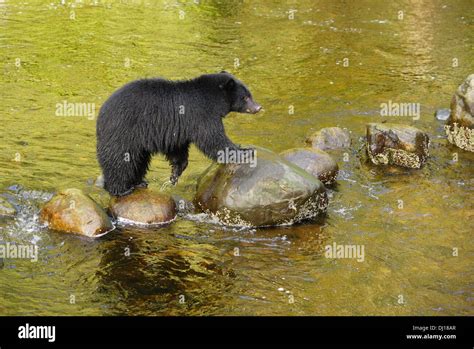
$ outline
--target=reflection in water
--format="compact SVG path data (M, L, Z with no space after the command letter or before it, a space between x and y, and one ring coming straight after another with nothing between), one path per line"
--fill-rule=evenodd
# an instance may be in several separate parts
M415 83L421 80L431 80L432 75L429 73L434 73L433 65L433 54L435 54L433 44L435 29L433 26L433 19L439 19L432 2L426 1L416 1L410 8L409 13L402 13L400 19L404 22L399 24L401 29L398 35L401 45L401 53L410 58L408 64L399 68L399 72L395 71L394 74L399 73L407 82Z
M0 60L4 62L0 106L0 194L16 206L20 213L13 219L0 218L0 241L39 245L39 262L4 259L0 272L0 315L108 315L123 314L196 315L207 314L238 315L473 315L472 239L474 207L472 197L474 172L473 155L447 145L440 125L432 116L435 109L448 106L454 89L473 70L472 59L474 13L468 0L444 5L436 1L386 2L371 0L362 2L332 1L297 1L288 5L273 1L210 1L201 4L153 1L113 1L53 3L0 1ZM97 241L48 231L36 220L39 207L57 190L69 187L83 188L105 207L109 197L92 185L100 172L95 155L95 119L55 116L56 103L91 103L97 111L110 93L124 83L140 77L161 76L178 80L225 69L232 72L248 85L267 111L260 115L230 115L225 121L228 136L239 144L255 144L278 152L303 145L306 135L324 126L344 126L352 132L353 148L330 153L341 167L337 186L329 189L330 205L325 219L295 226L252 230L225 228L195 216L180 217L168 227L148 230L122 228ZM411 124L426 131L432 140L429 163L420 171L375 168L365 161L363 142L366 123L379 121ZM176 187L168 186L169 167L162 157L154 158L148 177L151 187L192 201L197 179L211 162L192 148L189 166ZM388 101L421 103L421 119L379 116L380 104ZM324 258L325 245L364 245L365 261ZM459 61L459 67L452 67L453 57ZM396 302L402 293L406 304Z
M232 283L233 271L224 265L221 260L215 262L213 254L219 255L218 250L210 245L199 246L179 239L172 239L167 234L155 236L143 237L148 232L123 232L123 236L109 240L102 250L102 254L98 274L101 286L97 289L99 293L107 297L111 294L115 295L113 305L114 313L124 314L147 315L157 314L168 315L185 315L204 314L206 309L211 311L217 307L222 298L216 295L225 294L226 288ZM212 290L212 295L201 292L202 288Z

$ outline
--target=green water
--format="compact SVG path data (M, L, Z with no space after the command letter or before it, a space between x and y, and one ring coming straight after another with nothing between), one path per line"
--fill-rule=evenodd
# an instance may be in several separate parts
M474 69L474 14L471 1L294 1L283 4L276 1L204 1L200 3L167 1L64 1L0 1L0 62L4 69L0 83L0 193L18 206L17 218L0 220L0 240L22 244L38 244L39 262L5 258L0 269L0 315L366 315L474 315L474 223L474 156L446 144L441 122L433 119L435 109L448 107L454 90ZM182 218L162 229L119 229L96 241L48 231L38 223L39 206L60 188L79 187L100 200L107 200L91 183L100 173L95 156L95 121L85 116L56 116L57 103L93 103L97 111L104 100L120 85L140 77L189 78L226 69L245 82L266 111L256 115L231 115L225 119L226 132L235 143L260 145L277 152L303 145L305 137L322 127L340 126L352 131L353 148L344 152L331 152L341 168L337 187L329 191L330 201L327 217L321 222L282 228L248 230L224 229L200 216ZM365 164L359 155L367 122L386 121L413 125L427 132L431 139L431 157L423 170L392 173ZM163 190L192 200L197 178L211 163L193 147L188 168L176 187ZM388 101L421 103L421 120L413 121L411 117L380 117L380 104ZM324 246L332 243L364 245L365 260L324 258ZM169 177L169 165L157 155L148 174L150 187L159 190ZM289 10L297 10L289 20Z

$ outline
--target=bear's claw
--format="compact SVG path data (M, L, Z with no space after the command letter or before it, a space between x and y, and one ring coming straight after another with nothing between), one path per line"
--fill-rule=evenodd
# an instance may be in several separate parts
M178 181L178 178L180 177L173 175L170 177L170 181L172 185L176 185Z

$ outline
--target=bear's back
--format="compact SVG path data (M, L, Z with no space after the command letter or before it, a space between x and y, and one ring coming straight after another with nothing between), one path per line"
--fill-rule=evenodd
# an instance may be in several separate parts
M165 101L176 94L173 81L157 78L152 79L142 79L133 81L123 86L117 90L105 101L100 110L98 120L98 124L105 122L137 122L140 117L158 110L164 105L169 104Z

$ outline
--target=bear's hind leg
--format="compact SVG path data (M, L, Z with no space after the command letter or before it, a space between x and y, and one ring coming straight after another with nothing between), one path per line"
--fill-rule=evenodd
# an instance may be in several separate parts
M148 187L148 183L144 178L149 168L149 164L151 159L151 154L147 152L142 154L136 163L136 172L135 177L134 184L133 184L135 188L146 188Z
M116 176L111 176L104 173L104 189L108 191L111 195L116 196L124 196L129 194L133 191L134 187L122 179L125 179L123 178L116 178Z
M136 187L146 187L146 183L143 179L148 169L150 154L146 153L137 155L135 154L126 153L127 156L111 163L106 164L103 168L104 178L104 188L111 194L115 196L124 196L132 193Z

